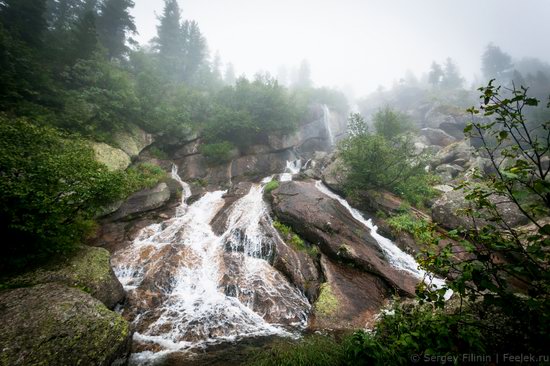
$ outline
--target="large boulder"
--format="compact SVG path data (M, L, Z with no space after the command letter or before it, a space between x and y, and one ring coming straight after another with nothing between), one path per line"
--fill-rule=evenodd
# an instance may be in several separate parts
M10 279L6 282L9 287L26 287L39 284L54 283L58 283L83 290L102 302L105 306L111 309L118 303L124 300L125 294L121 284L115 275L110 264L110 254L106 249L94 247L84 246L75 254L58 262L18 276Z
M259 155L247 155L234 160L231 167L231 179L239 179L247 178L247 180L261 178L274 174L283 173L286 168L287 161L292 161L296 159L295 154L289 150L284 150L284 151Z
M0 333L1 365L9 366L22 365L93 365L104 366L125 364L130 349L131 339L130 324L118 314L109 310L99 301L82 291L59 284L52 283L0 292L0 321L3 326Z
M432 164L432 168L444 164L451 164L457 161L461 161L458 165L465 166L464 162L468 162L475 158L475 150L471 146L468 140L462 140L447 146L438 152L434 158Z
M268 137L268 144L273 151L277 151L289 149L299 145L300 141L300 136L296 133L293 134L280 136L272 134Z
M470 217L464 215L461 211L470 207L470 203L465 198L466 195L463 189L448 191L438 199L432 207L432 220L447 229L455 229L460 227L465 228L474 228L474 223ZM528 220L515 205L505 198L500 196L490 196L489 199L495 206L505 222L512 227L526 224ZM483 218L476 218L476 225L480 227L490 223ZM480 212L482 216L487 213Z
M456 139L440 129L428 128L424 128L420 130L420 134L425 137L431 145L435 145L444 147L454 143Z
M163 182L151 189L145 189L130 196L111 217L112 220L118 220L120 219L134 216L138 214L153 210L161 207L169 201L171 194L170 189L166 183Z
M104 143L94 142L91 145L95 155L96 160L106 165L108 169L112 171L119 170L124 170L130 165L131 161L130 156L120 149L116 148Z
M126 130L119 132L115 133L113 137L116 145L128 155L133 158L138 156L142 150L151 145L154 141L153 135L149 134L138 127L134 125L128 125Z
M296 233L309 242L318 245L323 254L334 260L347 262L364 271L379 277L397 291L404 294L413 295L418 280L407 273L402 272L391 265L377 242L371 234L370 230L357 221L341 203L327 196L317 189L314 182L308 181L294 182L284 182L279 188L272 192L274 213L281 221L291 226Z
M321 286L319 296L314 306L314 311L310 328L317 329L361 329L372 323L383 306L391 295L391 290L380 278L371 274L361 271L349 266L332 262L323 256L321 260L321 264L326 280Z

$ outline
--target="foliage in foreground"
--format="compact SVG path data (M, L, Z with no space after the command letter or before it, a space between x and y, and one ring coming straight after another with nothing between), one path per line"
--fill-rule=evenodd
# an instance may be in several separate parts
M37 125L25 119L11 119L0 115L0 210L0 220L1 230L4 236L3 254L0 263L0 270L12 270L75 248L93 227L93 219L106 205L124 197L131 192L154 184L165 175L157 166L141 165L124 172L111 172L103 165L95 160L93 151L85 141L74 135L69 135L53 128Z

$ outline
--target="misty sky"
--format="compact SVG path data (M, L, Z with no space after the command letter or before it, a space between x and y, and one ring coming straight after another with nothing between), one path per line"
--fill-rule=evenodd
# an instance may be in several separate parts
M380 85L390 86L409 69L418 76L429 69L432 60L443 62L447 56L452 57L459 65L464 76L471 81L480 68L480 56L486 44L492 41L514 57L532 56L550 61L550 1L545 0L270 0L179 0L183 18L197 21L207 39L212 54L218 50L224 62L233 62L238 74L245 73L250 76L262 69L276 75L280 64L297 65L304 58L309 60L316 86L352 87L359 96L375 89ZM156 33L157 17L163 10L164 0L136 0L134 14L139 33L136 39L141 43L147 43Z

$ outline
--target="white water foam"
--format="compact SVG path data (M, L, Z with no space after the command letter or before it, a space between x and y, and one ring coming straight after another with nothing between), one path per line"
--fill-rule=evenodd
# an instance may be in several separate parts
M292 181L294 175L300 173L302 167L302 163L301 159L298 159L294 161L287 161L286 163L286 167L284 173L280 174L279 179L280 182L285 182Z
M177 174L177 168L173 168L172 175L182 186L184 192L178 214L165 222L151 225L143 229L129 247L114 253L112 262L115 273L129 294L130 307L138 309L133 322L137 330L133 339L138 343L156 346L131 356L134 364L146 364L171 352L184 351L214 343L235 340L244 337L271 335L291 336L289 332L277 323L301 327L305 326L310 306L305 296L268 263L264 258L271 256L269 244L261 224L262 220L270 220L262 197L263 185L253 185L248 194L235 202L229 209L226 230L222 235L215 235L210 223L224 204L224 191L208 192L200 199L188 207L185 201L191 192ZM236 290L232 296L226 295L224 283L227 279Z
M416 277L424 281L427 285L436 289L440 288L445 284L444 280L437 278L431 274L421 269L415 259L409 254L404 252L389 239L384 237L377 232L378 228L373 223L371 219L366 220L359 211L351 207L347 201L326 187L321 181L317 181L315 185L318 190L324 194L340 202L346 209L356 220L369 229L372 236L377 242L384 253L389 263L396 268L410 273ZM447 300L453 293L449 292L445 296Z

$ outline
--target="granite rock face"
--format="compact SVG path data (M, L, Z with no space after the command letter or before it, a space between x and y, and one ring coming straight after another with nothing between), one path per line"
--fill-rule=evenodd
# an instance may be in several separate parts
M0 292L0 321L3 326L0 335L0 348L2 352L0 359L0 365L6 366L23 365L96 365L100 366L117 365L124 365L130 350L131 332L129 323L118 314L107 309L102 303L83 291L63 285L50 283Z

